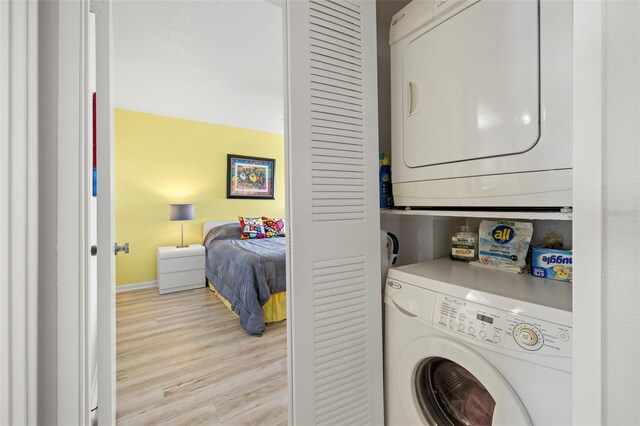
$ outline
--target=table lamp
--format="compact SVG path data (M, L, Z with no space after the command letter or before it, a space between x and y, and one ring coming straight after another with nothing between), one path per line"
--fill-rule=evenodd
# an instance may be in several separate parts
M177 221L194 220L194 204L170 204L170 221ZM184 245L184 241L183 222L181 222L181 245L175 247L181 248L188 247Z

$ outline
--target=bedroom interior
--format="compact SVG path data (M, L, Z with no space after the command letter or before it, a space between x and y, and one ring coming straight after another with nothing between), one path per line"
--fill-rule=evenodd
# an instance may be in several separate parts
M206 221L234 219L238 216L259 216L284 217L284 143L282 134L229 126L122 109L117 109L115 118L116 216L116 238L129 242L132 249L128 255L116 257L116 282L119 289L137 285L154 285L156 280L156 247L180 244L180 226L169 220L169 203L193 203L195 207L195 220L183 222L185 243L202 242L202 227ZM227 153L246 154L276 159L275 200L226 199Z
M117 424L203 421L224 424L253 423L267 418L270 424L284 424L287 420L286 306L285 277L285 169L283 123L283 77L282 8L272 1L248 2L154 2L152 9L145 2L118 2L114 7L116 109L114 122L115 210L116 239L130 243L128 255L116 257L116 330ZM206 405L194 410L194 403L208 401ZM231 156L238 157L238 164L231 164Z

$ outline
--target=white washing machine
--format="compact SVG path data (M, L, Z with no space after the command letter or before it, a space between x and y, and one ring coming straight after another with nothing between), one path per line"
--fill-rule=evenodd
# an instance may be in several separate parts
M446 258L390 269L385 295L385 412L387 425L570 425L572 417L572 337L571 286L567 283L478 268Z
M394 202L397 206L468 207L566 207L572 205L572 1L521 0L517 1L470 0L415 0L393 16L390 33L391 55L392 161Z

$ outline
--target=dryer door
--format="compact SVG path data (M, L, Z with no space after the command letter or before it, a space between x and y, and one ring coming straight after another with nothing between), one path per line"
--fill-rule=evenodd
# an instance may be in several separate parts
M434 26L408 44L402 55L403 139L403 161L409 168L414 168L522 153L530 149L538 142L540 135L539 25L537 0L501 1L481 0L443 22L436 22Z
M478 354L460 343L444 338L434 337L421 339L409 345L402 355L399 364L398 384L405 410L412 423L445 426L492 425L531 425L530 419L521 401L513 389L496 368Z

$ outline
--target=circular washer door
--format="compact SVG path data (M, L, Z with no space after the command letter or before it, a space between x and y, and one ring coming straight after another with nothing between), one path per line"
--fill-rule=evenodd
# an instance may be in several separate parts
M513 389L499 371L481 356L469 348L457 342L439 337L421 339L408 346L401 356L398 374L398 385L405 411L412 423L443 426L518 425L531 425L531 421L522 403Z

